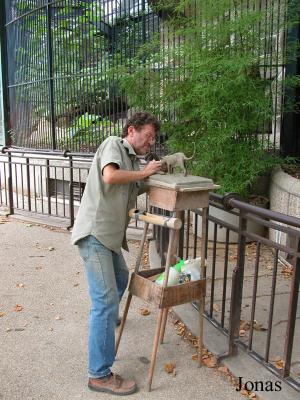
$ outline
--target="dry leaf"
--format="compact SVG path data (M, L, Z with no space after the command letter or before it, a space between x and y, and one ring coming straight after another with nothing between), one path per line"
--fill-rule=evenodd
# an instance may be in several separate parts
M192 360L193 360L197 361L198 359L198 354L193 354L192 356Z
M6 332L11 332L13 330L10 328L6 328Z
M53 331L53 328L51 327L47 330L52 331Z
M174 363L170 362L171 363L166 363L164 366L165 371L170 374L173 373L174 370L176 366Z
M24 284L23 283L19 283L15 285L17 286L16 287L20 288L24 287Z
M246 331L242 329L241 329L239 332L239 336L243 337L244 335L245 337Z
M146 308L142 307L139 308L139 313L144 316L146 316L150 314L150 310Z
M213 307L214 311L219 312L220 310L219 305L215 303L214 302Z
M275 362L275 366L276 368L281 370L282 369L284 368L284 361L282 360L278 360L280 361Z
M49 247L48 248L49 251L53 251L54 249L55 248L51 246Z
M253 399L256 398L256 394L255 393L251 393L249 396L249 398Z
M243 331L249 330L250 326L250 323L246 320L240 320L240 330L245 330Z
M79 283L77 283L72 286L75 287L79 286Z
M209 368L213 368L217 366L217 361L215 357L210 357L206 358L203 358L203 363Z
M23 310L23 309L22 305L18 304L17 303L14 309L16 312L19 312Z
M5 313L4 312L0 312L0 317L6 316L5 315Z

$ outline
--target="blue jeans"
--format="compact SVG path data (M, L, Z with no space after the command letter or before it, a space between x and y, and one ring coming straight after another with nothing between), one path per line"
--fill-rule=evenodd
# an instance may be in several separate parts
M78 242L79 253L84 262L91 301L91 306L89 322L89 337L88 350L89 356L88 367L89 377L94 378L104 377L110 374L112 365L115 359L115 332L116 324L119 313L119 303L127 286L129 273L122 252L118 253L113 252L98 241L95 237L90 235Z

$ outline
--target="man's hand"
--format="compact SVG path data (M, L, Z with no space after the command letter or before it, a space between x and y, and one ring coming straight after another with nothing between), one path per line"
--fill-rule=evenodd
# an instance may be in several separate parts
M154 161L149 162L143 170L139 171L131 171L123 170L119 169L116 165L112 163L105 166L102 172L103 177L103 181L108 184L124 184L135 181L139 181L144 179L151 175L161 171L162 165L161 161L156 161L152 160Z
M162 163L163 162L159 161L152 160L147 164L143 170L145 177L146 178L149 176L162 171Z

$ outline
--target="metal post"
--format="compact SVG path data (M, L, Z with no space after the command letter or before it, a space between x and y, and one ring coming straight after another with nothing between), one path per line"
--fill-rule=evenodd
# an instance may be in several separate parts
M244 232L246 231L247 227L247 219L246 219L243 211L240 211L239 222L238 243L237 265L233 271L232 280L232 288L230 310L229 342L229 349L228 351L229 355L237 355L237 346L235 341L239 336L239 332L241 309L242 299L243 285L244 271L245 255L245 251L246 241Z
M282 372L284 378L290 375L291 357L292 357L293 345L295 330L297 311L298 299L300 276L300 258L296 256L294 258L293 269L294 267L291 285L290 297L288 315L288 321L286 333L285 337L284 362L284 367ZM300 250L300 240L298 237L297 253L299 254Z
M73 172L73 159L71 155L70 154L69 159L70 174L69 193L69 211L70 225L68 228L68 229L74 226L74 191Z
M12 160L11 153L12 152L8 151L8 187L9 205L9 214L14 214L13 193L12 176Z
M31 211L31 194L30 177L30 161L28 157L26 157L26 171L27 187L28 205L28 211Z
M51 5L47 4L45 9L47 18L47 43L48 65L48 74L49 96L50 118L51 129L52 133L52 149L55 150L56 148L55 120L54 99L53 76L53 54L52 39L51 22L52 10Z
M1 1L0 4L0 72L1 76L0 79L0 83L2 80L2 87L3 109L3 117L5 140L5 145L10 145L9 140L9 115L10 117L9 109L10 111L9 102L8 79L7 73L8 69L7 64L8 59L7 54L7 45L6 22L6 18L5 1Z

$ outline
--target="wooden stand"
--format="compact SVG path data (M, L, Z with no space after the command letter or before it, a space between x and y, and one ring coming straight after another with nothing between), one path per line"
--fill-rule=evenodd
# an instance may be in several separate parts
M195 301L199 302L198 366L202 365L203 331L203 319L206 285L205 274L205 249L208 197L209 191L216 188L212 181L201 177L185 177L170 175L153 175L148 179L149 191L149 205L175 212L176 218L164 217L147 213L142 213L137 210L130 210L129 215L136 219L145 221L145 225L134 272L132 274L129 286L129 292L122 320L116 340L116 353L117 353L131 301L133 295L158 305L159 310L148 378L148 391L150 391L153 377L159 340L162 344L163 342L168 311L170 307ZM171 286L167 286L170 265L175 265L179 238L179 231L184 210L202 208L202 235L201 258L201 279L182 284ZM149 223L170 228L170 235L166 263L166 267L143 271L139 271L140 263ZM162 286L155 283L151 278L165 270L164 282Z

